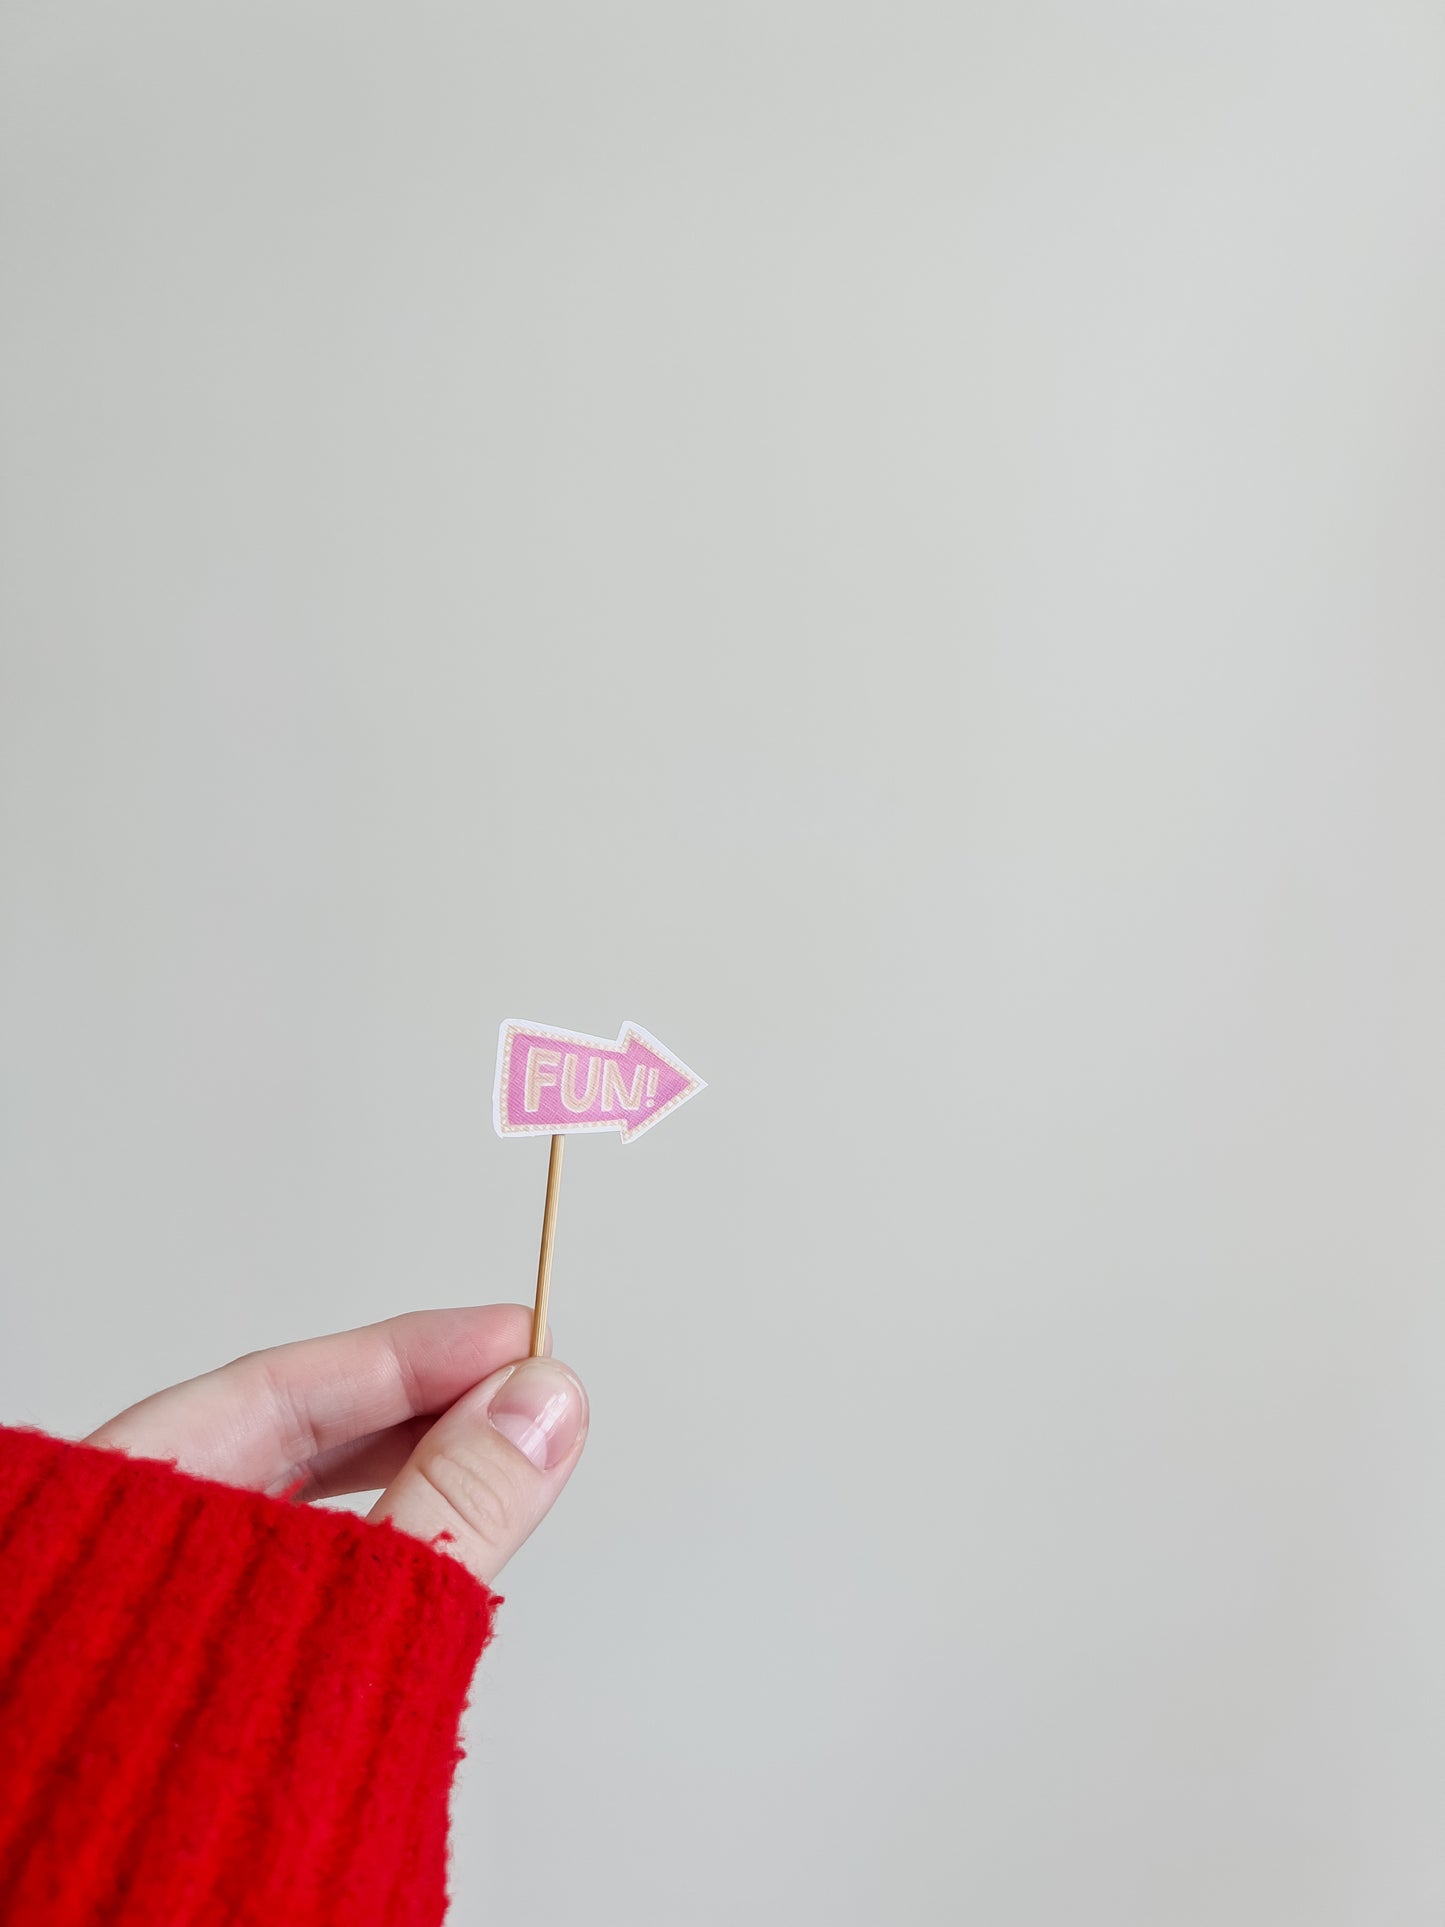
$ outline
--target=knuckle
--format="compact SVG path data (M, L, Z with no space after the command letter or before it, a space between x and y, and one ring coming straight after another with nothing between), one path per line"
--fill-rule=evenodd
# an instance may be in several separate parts
M510 1538L518 1508L518 1496L507 1479L493 1464L482 1462L453 1447L442 1447L427 1456L421 1468L428 1482L471 1534L489 1546L503 1546Z
M279 1365L274 1352L261 1351L249 1355L240 1363L255 1381L258 1394L268 1403L281 1447L286 1457L297 1467L304 1465L319 1450L319 1442L299 1406L294 1388Z

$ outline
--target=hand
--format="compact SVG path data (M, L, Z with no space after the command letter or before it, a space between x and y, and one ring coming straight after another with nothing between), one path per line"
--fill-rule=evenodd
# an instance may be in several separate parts
M185 1472L231 1484L309 1499L386 1487L369 1515L427 1541L448 1533L439 1545L489 1584L549 1509L580 1456L589 1422L586 1395L575 1375L549 1358L527 1359L531 1313L519 1305L414 1312L352 1331L257 1352L141 1401L99 1429L85 1442L140 1457L172 1460Z

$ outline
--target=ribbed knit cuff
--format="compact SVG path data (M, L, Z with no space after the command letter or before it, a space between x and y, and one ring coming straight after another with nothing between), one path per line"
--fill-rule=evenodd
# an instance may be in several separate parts
M445 1911L447 1805L462 1706L498 1600L449 1557L387 1526L194 1478L161 1464L0 1427L0 1919L9 1927L213 1927L435 1927Z

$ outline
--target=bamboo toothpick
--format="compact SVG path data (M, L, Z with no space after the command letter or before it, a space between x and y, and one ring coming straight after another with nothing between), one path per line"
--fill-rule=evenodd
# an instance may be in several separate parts
M561 1171L565 1140L561 1134L553 1134L551 1141L530 1351L532 1357L543 1355L547 1328L547 1309L559 1197Z

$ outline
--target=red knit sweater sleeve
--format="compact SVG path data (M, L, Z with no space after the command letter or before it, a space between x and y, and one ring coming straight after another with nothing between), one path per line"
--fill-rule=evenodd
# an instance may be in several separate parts
M7 1927L379 1927L435 1927L445 1912L447 1809L460 1713L497 1601L453 1560L389 1527L189 1477L168 1466L0 1427L0 1918Z

